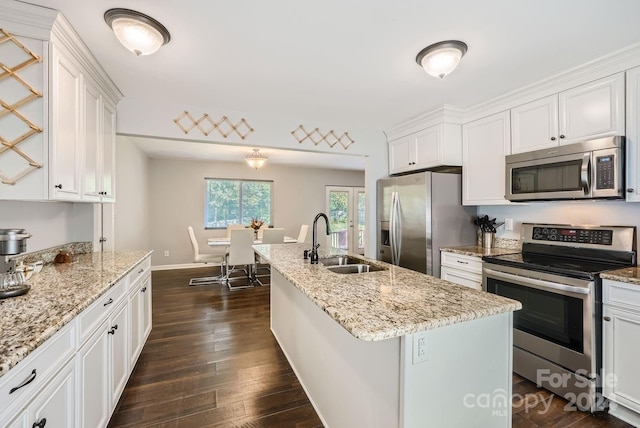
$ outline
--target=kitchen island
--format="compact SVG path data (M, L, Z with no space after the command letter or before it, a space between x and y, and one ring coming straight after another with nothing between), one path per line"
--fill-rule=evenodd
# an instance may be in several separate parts
M519 302L463 287L426 275L399 267L353 255L382 270L356 274L338 274L326 269L321 260L330 255L320 250L320 264L312 265L301 257L305 244L254 245L255 250L271 264L271 328L325 426L332 428L363 426L370 427L510 427L511 423L512 311L522 308Z

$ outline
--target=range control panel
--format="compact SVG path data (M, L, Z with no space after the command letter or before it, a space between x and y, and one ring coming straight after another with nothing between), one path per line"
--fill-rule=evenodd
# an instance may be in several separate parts
M593 229L567 228L545 227L539 227L533 227L533 234L532 239L538 241L547 241L568 242L603 245L612 245L613 235L613 230Z

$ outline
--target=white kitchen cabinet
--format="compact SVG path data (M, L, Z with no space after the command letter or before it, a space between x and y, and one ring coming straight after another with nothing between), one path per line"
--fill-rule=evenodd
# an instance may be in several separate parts
M453 282L460 285L479 290L482 288L482 260L478 257L471 256L445 251L441 251L441 279Z
M396 174L445 166L461 166L461 130L460 125L443 123L389 142L389 174Z
M151 300L152 294L150 274L148 272L136 285L132 287L129 298L131 331L130 338L130 367L134 367L151 330L152 325L151 320Z
M100 141L101 145L99 152L99 159L101 186L101 202L115 202L115 169L116 147L116 105L103 95L102 100L102 137Z
M626 102L626 152L627 156L626 163L626 185L627 189L626 200L629 202L640 202L640 66L627 71L626 76L627 91Z
M462 161L463 167L462 171L463 205L497 205L510 203L505 198L505 156L510 154L510 112L506 111L467 123L462 126Z
M559 113L559 144L569 144L581 141L613 135L625 135L625 92L624 73L618 73L559 93L558 97Z
M603 365L604 369L603 386L604 395L619 406L611 406L610 412L614 415L619 417L638 426L640 422L640 366L636 357L640 352L640 343L638 339L640 335L640 289L637 285L618 282L604 279L603 284Z
M613 75L511 109L512 153L520 153L563 145L613 135L625 135L624 99L624 72Z

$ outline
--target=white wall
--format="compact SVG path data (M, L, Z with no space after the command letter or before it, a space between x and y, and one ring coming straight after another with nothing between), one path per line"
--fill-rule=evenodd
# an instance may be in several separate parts
M504 230L504 225L498 229L496 236L503 238L520 239L520 229L522 222L541 222L565 224L577 224L636 226L640 229L640 204L611 201L579 201L573 202L561 201L556 202L540 202L524 204L514 204L503 206L479 206L478 215L488 215L492 218L496 217L499 221L504 221L504 217L514 219L514 231L510 232Z
M27 252L31 252L49 248L73 242L93 241L93 204L72 203L64 202L38 202L0 201L0 228L4 229L19 228L24 229L33 236L27 240Z
M154 250L152 265L164 265L193 263L193 251L186 231L189 224L193 227L202 252L206 252L206 238L226 235L224 230L204 230L204 177L219 178L274 180L273 220L275 227L284 227L287 235L297 237L301 224L311 225L316 214L325 211L325 185L362 186L366 175L361 171L352 171L295 167L287 165L268 164L259 170L253 170L244 163L219 162L161 159L151 159L149 163L149 201L150 249ZM164 256L164 251L169 251L169 256ZM311 241L311 229L307 241ZM322 222L320 231L324 231Z
M116 196L114 230L115 247L116 251L145 250L150 248L149 238L150 234L149 209L149 189L148 185L149 163L148 157L126 138L119 135L116 139Z

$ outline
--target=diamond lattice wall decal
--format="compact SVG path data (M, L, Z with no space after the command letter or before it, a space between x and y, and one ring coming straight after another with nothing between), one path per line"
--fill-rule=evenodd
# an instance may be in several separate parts
M27 56L26 60L21 63L14 66L6 66L4 62L0 62L0 81L8 78L12 78L26 89L28 94L23 98L11 104L0 98L0 105L3 109L0 113L0 118L10 114L14 115L27 126L28 130L24 133L10 141L4 136L0 134L0 156L7 152L12 151L17 154L26 161L28 167L11 177L0 171L0 179L3 184L14 185L19 180L31 172L42 167L40 163L34 160L18 147L19 144L36 134L42 132L42 128L18 111L19 108L34 100L42 97L42 93L27 82L17 73L34 64L40 63L43 59L27 48L11 34L0 28L0 44L10 42L23 51Z
M198 128L203 135L207 136L216 129L225 139L234 132L244 140L254 130L244 118L234 124L228 117L223 115L220 120L215 121L206 113L196 120L188 111L184 111L183 113L174 119L174 123L187 135L193 128Z
M291 133L298 142L302 143L307 140L311 141L315 146L324 141L332 148L337 144L340 143L345 150L352 144L356 142L349 135L347 131L338 137L333 130L331 130L324 134L317 128L311 131L306 130L303 125L300 125L295 129Z

